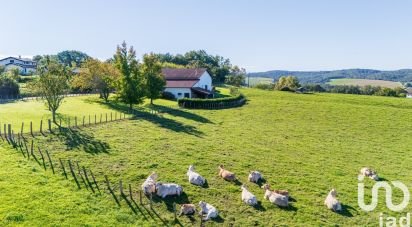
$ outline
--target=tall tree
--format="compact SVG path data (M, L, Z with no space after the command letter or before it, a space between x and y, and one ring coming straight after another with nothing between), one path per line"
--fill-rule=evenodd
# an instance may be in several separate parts
M83 63L79 71L79 75L75 76L72 81L72 86L84 90L93 90L99 92L101 97L107 102L109 97L110 93L114 91L116 82L120 76L119 69L115 68L113 64L106 62L102 62L97 59L90 58Z
M73 67L80 67L83 62L90 58L88 55L80 51L70 50L71 51L68 50L60 52L57 55L57 57L60 63L66 66Z
M150 98L150 103L153 104L153 99L159 98L160 97L166 83L161 71L162 67L157 58L154 54L146 54L143 58L142 72L145 78L146 86L147 97Z
M142 103L145 94L144 83L144 79L141 75L139 71L139 64L136 58L136 54L133 47L127 48L127 45L124 41L121 46L117 46L116 52L114 56L115 67L119 70L121 76L119 81L117 84L117 92L119 99L128 104L131 110L134 104L138 104Z
M33 82L34 83L30 86L34 89L35 93L42 97L45 101L47 108L51 111L52 115L53 122L57 124L56 119L56 113L58 109L61 105L65 96L69 89L68 81L69 75L69 70L58 62L47 57L45 58L45 64L38 68L39 76L38 80Z
M233 66L235 67L232 67L230 75L227 76L225 82L228 84L238 87L245 83L246 75L246 71L244 68L240 68L237 66Z

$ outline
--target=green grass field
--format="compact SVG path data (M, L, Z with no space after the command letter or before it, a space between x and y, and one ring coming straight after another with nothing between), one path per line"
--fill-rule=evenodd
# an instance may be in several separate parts
M37 137L36 144L48 149L54 159L59 158L77 160L94 171L100 182L106 173L113 183L121 179L132 186L136 192L147 175L154 171L158 173L159 181L179 183L184 187L185 195L177 199L155 200L154 207L167 224L173 224L172 202L182 203L203 200L215 205L220 212L220 220L207 222L207 225L262 226L307 226L311 225L334 226L377 226L380 212L396 216L405 214L391 212L385 208L384 197L380 197L378 208L370 213L362 211L357 204L357 173L362 166L374 167L385 180L400 180L410 188L412 152L411 128L412 101L407 99L333 94L312 94L308 95L251 89L242 89L243 93L248 97L248 103L240 108L220 110L174 110L160 117L141 113L133 119L83 128L74 132L66 131L60 134ZM161 225L160 219L143 210L134 214L122 200L120 209L108 193L97 197L84 189L78 191L73 180L67 181L61 175L53 176L49 171L45 172L35 161L26 161L20 154L3 143L0 150L2 158L0 162L0 222L4 224L39 225L44 223L52 225ZM257 185L247 182L247 175L250 170L259 170L274 189L288 189L294 201L290 209L279 209L263 199L263 191ZM223 164L237 175L261 201L261 206L258 210L241 203L240 196L240 186L224 181L217 176L219 164ZM69 99L65 104L66 111L72 110L74 115L80 110L125 110L122 104L104 105L93 96ZM323 202L329 190L333 187L337 189L339 198L344 205L344 213L338 214L327 210ZM208 179L208 188L200 188L189 184L185 174L189 164L194 164L198 172ZM37 112L43 111L43 106L33 104L30 114L25 114L25 109L12 106L20 103L3 104L0 108L12 110L15 115L24 116L27 120L38 117ZM197 217L195 221L180 216L179 221L182 225L200 225ZM173 102L157 100L156 105L170 106ZM400 201L401 192L395 191L395 201ZM366 180L368 195L373 182Z
M252 87L258 84L269 84L273 83L273 79L272 78L260 77L246 77L245 82L247 85L249 82L250 87Z
M399 82L390 81L380 80L357 79L331 79L329 83L327 84L334 85L344 85L363 86L367 86L367 85L384 87L391 88L402 87L402 84Z

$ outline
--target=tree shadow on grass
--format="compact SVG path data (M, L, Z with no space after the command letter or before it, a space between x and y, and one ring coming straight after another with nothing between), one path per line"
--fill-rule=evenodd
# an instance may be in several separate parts
M62 127L60 131L57 135L60 141L64 142L65 145L70 149L82 149L86 152L91 154L108 153L109 153L108 149L110 148L109 144L100 140L95 139L92 135L88 134L83 131L79 130L64 128Z
M167 113L174 116L179 117L185 118L191 120L203 123L210 123L214 124L210 120L200 115L185 111L175 108L166 107L166 106L157 105L153 105L153 107L148 106L150 107L149 108L156 110L163 113Z
M148 121L159 126L160 127L168 129L177 132L181 132L199 137L201 137L204 133L196 129L196 127L190 125L186 125L182 123L175 120L162 117L158 115L146 112L144 108L135 108L132 113L133 117L132 120L139 120L143 119ZM127 106L122 103L116 102L117 101L108 102L92 100L86 100L87 102L92 103L98 103L107 106L112 109L118 111L126 113L130 113L128 106ZM197 119L198 121L211 122L208 120L200 116L190 113L183 111L179 111L180 116L185 116L192 120Z

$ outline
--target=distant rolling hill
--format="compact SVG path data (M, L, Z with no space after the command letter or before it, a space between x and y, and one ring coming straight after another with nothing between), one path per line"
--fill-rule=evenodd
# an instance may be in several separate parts
M369 69L347 69L343 70L323 71L292 71L276 70L264 72L249 73L249 77L262 77L278 79L280 76L291 75L296 76L303 83L327 83L330 79L351 78L361 79L382 80L394 81L405 82L412 82L412 69L405 69L390 71L384 71Z

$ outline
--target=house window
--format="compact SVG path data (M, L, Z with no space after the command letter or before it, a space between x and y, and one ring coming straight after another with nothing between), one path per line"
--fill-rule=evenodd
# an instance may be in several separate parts
M190 93L184 93L184 97L186 98L190 98Z
M14 60L10 60L10 63L14 63Z
M205 90L208 90L208 86L206 84L205 86Z
M183 93L178 93L178 96L181 96L182 94Z

